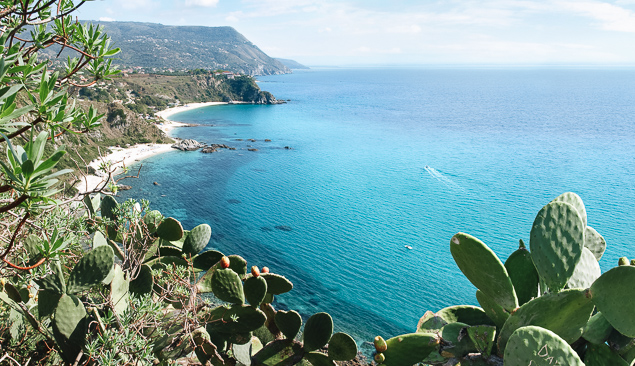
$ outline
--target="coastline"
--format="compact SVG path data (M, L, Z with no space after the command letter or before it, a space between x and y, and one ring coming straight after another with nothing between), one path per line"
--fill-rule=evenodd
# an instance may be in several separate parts
M109 154L92 161L87 165L95 169L95 174L82 176L80 180L75 186L81 193L90 192L105 184L106 174L98 170L101 163L110 163L115 169L115 174L121 174L124 166L128 167L134 163L153 156L173 150L171 144L139 144L125 148L119 147L108 147L111 151ZM179 106L166 109L155 113L156 116L162 118L164 122L156 126L163 131L168 137L172 137L171 132L177 127L187 126L187 124L170 120L169 117L177 113L207 106L229 104L226 102L205 102L201 103L191 103L184 106ZM129 173L135 174L133 171Z

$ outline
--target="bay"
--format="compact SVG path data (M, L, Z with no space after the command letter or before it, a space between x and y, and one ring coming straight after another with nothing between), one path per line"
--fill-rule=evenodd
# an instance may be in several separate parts
M201 125L177 130L176 136L212 143L223 143L236 148L211 154L175 151L144 160L140 179L125 181L134 187L120 198L150 199L152 207L182 221L187 229L208 222L214 233L209 247L244 256L250 265L266 266L294 281L294 291L277 297L277 307L296 309L305 316L324 310L334 316L336 328L352 333L358 340L370 341L374 335L390 336L415 330L418 318L427 310L435 311L453 304L476 304L475 290L456 267L449 252L449 239L459 230L476 236L490 246L503 261L517 248L519 238L528 242L532 220L543 205L566 190L578 193L586 204L590 224L606 238L609 247L600 264L604 272L615 265L619 256L635 256L627 234L635 229L635 148L635 69L548 69L544 68L496 69L343 68L296 71L290 75L260 77L260 87L289 102L282 105L226 105L195 109L172 116L173 120Z

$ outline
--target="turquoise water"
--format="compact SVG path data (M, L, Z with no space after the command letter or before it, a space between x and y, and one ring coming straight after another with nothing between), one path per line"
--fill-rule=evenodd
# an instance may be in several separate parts
M291 294L278 296L278 308L294 308L306 316L322 310L333 314L337 328L353 333L359 340L414 331L418 319L424 312L459 303L476 304L474 287L464 278L449 254L449 239L459 230L479 237L504 260L517 248L518 238L527 241L534 216L542 206L564 191L575 191L585 200L590 224L606 237L609 247L600 264L604 271L616 264L618 256L635 256L628 234L635 231L635 122L635 70L461 69L320 69L260 78L260 86L280 99L289 99L288 104L269 106L239 105L214 106L180 113L170 119L201 125L177 130L177 136L212 143L224 143L237 148L212 154L176 151L144 160L141 179L126 181L134 187L124 197L146 198L163 213L182 220L187 229L204 222L211 225L214 232L210 247L244 256L250 265L267 266L293 280L295 287ZM248 144L259 151L248 151Z

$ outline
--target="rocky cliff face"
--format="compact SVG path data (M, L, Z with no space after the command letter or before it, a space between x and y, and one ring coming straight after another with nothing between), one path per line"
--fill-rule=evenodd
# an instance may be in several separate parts
M118 56L118 63L123 66L138 66L146 68L170 69L195 69L199 68L211 70L221 69L249 75L265 75L289 73L292 71L280 62L268 56L241 34L231 27L172 26L150 23L126 22L93 22L103 26L106 32L112 39L114 46L120 47L122 51Z

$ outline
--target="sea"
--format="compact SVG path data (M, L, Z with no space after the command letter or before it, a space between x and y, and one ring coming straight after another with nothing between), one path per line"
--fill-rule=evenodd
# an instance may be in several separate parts
M305 318L318 311L332 314L336 330L349 332L361 345L380 334L385 338L414 331L422 314L456 304L476 304L475 290L455 264L449 250L450 238L457 232L469 233L487 243L503 261L518 248L519 238L529 244L529 234L536 212L559 194L570 191L578 193L585 202L589 224L604 236L609 246L600 262L603 272L617 265L618 256L635 257L635 246L629 233L635 232L635 69L582 68L323 68L296 70L292 74L258 77L260 87L287 103L278 105L224 105L193 109L171 116L171 120L198 125L175 130L175 136L235 147L212 153L174 151L143 160L140 178L125 180L133 189L121 193L120 199L149 199L152 208L181 221L187 230L206 222L214 231L208 248L243 256L250 266L266 266L294 282L292 292L275 297L277 309L295 309Z

